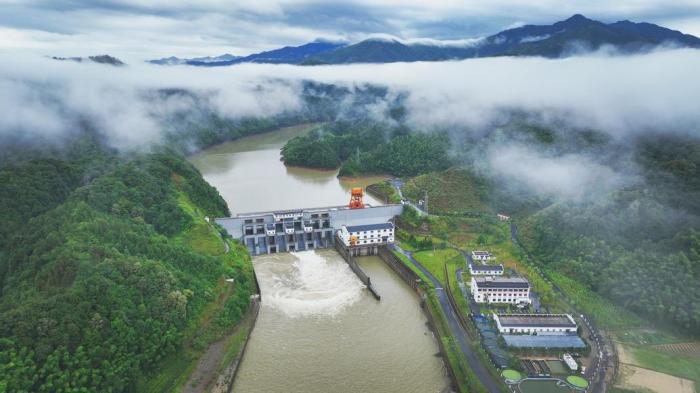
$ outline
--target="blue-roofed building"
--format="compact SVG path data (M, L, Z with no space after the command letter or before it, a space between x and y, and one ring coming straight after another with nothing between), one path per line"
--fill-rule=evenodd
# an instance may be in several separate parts
M579 336L572 334L554 334L524 335L506 334L502 336L507 347L518 348L546 348L569 349L582 349L586 347L585 343Z

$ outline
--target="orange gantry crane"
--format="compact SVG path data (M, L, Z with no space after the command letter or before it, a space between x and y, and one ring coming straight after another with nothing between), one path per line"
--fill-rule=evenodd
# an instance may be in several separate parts
M358 188L352 188L351 193L351 197L349 205L350 210L351 209L360 209L365 207L365 205L363 201L363 192L362 188L356 187Z

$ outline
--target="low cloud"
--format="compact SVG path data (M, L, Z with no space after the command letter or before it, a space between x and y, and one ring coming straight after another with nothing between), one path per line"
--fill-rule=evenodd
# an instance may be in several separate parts
M576 154L567 154L559 156L542 154L529 147L516 145L508 146L493 146L486 155L487 164L492 174L509 182L522 182L537 194L573 200L580 200L587 197L601 195L630 182L632 178L622 175L584 155Z
M503 121L504 113L518 112L536 114L536 121L564 134L569 129L590 129L606 132L615 143L621 144L647 132L678 132L700 136L700 79L695 75L700 66L700 50L668 49L642 55L624 56L601 52L586 56L555 60L538 58L488 58L459 61L305 67L285 65L249 64L221 68L165 67L139 63L116 67L87 63L60 62L40 57L17 55L0 64L0 102L4 110L0 123L0 136L15 135L53 137L75 128L79 121L87 119L102 130L113 145L120 148L138 147L160 141L164 131L164 120L197 107L227 119L273 116L303 109L302 85L305 80L353 87L371 84L389 88L388 98L365 109L366 115L375 118L385 116L392 99L402 96L408 125L417 130L446 130L475 138L489 133ZM613 187L621 183L621 175L597 158L583 154L553 154L529 149L522 145L511 145L506 148L498 146L490 151L487 161L498 174L524 180L534 188L548 193L574 198L584 195L587 188ZM189 93L182 95L158 95L159 89L181 89Z

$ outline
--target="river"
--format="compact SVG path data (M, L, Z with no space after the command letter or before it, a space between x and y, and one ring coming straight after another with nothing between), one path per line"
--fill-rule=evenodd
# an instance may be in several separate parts
M353 392L441 392L447 388L448 382L441 359L436 356L438 348L419 305L419 298L377 257L357 258L382 297L380 302L375 300L334 250L317 250L294 253L257 256L252 260L262 290L262 307L234 384L234 392L336 393ZM246 138L207 149L191 158L206 180L217 188L229 205L232 213L346 204L349 199L349 188L373 183L381 179L376 177L338 180L336 171L323 171L285 167L279 159L279 150L286 140L307 131L308 126L299 126ZM367 196L368 203L378 204L382 203Z

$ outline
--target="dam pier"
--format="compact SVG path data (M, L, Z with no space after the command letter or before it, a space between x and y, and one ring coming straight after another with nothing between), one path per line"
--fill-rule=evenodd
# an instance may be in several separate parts
M354 188L351 192L351 199L349 205L291 210L244 213L238 214L234 217L217 218L216 222L220 225L234 238L246 245L252 255L256 255L313 250L334 247L374 297L380 301L380 296L372 285L370 277L360 268L354 257L377 255L380 247L394 242L393 218L403 212L403 205L395 204L372 206L362 201L362 188Z
M273 211L237 214L233 217L217 218L216 222L225 229L235 239L239 240L248 247L251 255L257 255L284 252L304 251L320 248L333 248L336 240L336 233L344 227L350 227L390 223L394 217L401 214L404 206L400 204L392 205L372 206L368 205L363 208L352 208L345 206L322 207L293 210Z

